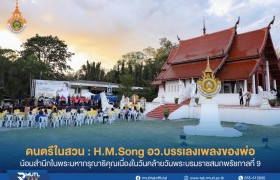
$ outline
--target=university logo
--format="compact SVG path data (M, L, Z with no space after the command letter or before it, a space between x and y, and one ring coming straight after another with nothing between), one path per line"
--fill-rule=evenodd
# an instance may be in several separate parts
M18 0L16 2L16 8L12 15L12 17L7 21L9 30L13 33L18 34L24 31L26 27L27 22L26 21L23 17L21 12L19 10L18 4Z
M211 68L210 69L209 57L207 60L207 67L203 72L203 76L197 81L198 89L199 93L203 96L209 99L210 99L219 93L221 89L221 82L217 77L216 79Z
M48 173L46 170L7 170L8 175L10 180L49 180Z
M29 173L21 172L16 173L18 174L17 178L20 180L39 180L40 176L38 172L31 172Z

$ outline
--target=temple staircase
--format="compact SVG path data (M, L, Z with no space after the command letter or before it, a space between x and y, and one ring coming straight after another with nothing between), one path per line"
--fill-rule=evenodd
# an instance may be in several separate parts
M158 119L162 120L164 117L164 113L163 115L164 110L169 110L169 114L173 113L175 111L180 108L180 107L184 105L188 105L190 102L190 100L186 100L179 104L166 104L162 105L147 113L146 117L149 119Z

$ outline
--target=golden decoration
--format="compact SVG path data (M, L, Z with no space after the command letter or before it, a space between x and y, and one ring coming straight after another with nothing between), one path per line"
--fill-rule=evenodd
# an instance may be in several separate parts
M7 21L9 30L13 33L18 34L24 31L26 27L27 22L26 21L23 17L22 14L19 9L18 4L18 0L16 2L16 8L12 15L12 17Z
M132 104L137 104L139 97L138 95L134 94L133 94L131 98L132 100Z
M207 62L207 66L205 70L203 71L203 75L197 82L198 90L200 94L208 99L210 99L219 93L221 89L221 81L217 78L215 78L215 77L212 70L210 66L209 59L209 57L208 56Z

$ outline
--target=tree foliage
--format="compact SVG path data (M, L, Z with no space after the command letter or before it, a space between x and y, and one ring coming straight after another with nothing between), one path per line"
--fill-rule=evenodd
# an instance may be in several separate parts
M121 83L120 77L127 74L133 76L134 80L133 84L134 86L145 87L149 86L150 82L154 80L161 71L161 68L167 59L171 48L175 46L172 42L165 38L161 38L159 42L160 46L157 50L151 47L146 48L142 51L131 52L124 55L122 57L117 63L112 70L109 71L106 76L106 80L110 82Z
M79 79L91 81L104 81L105 75L105 71L101 66L101 62L96 63L96 62L89 63L89 61L87 61L85 65L83 65L79 71L77 73L76 78Z
M61 40L56 36L55 37L51 36L39 36L37 33L36 36L31 38L26 41L23 45L24 50L21 52L23 57L27 57L31 55L35 56L37 59L49 65L49 71L46 73L54 75L54 79L59 79L63 78L66 72L66 71L71 69L69 65L66 64L70 60L73 55L74 54L68 51L68 47L65 43L65 42Z
M122 94L126 96L131 96L133 92L132 87L134 86L134 82L135 80L134 76L130 75L131 74L128 74L120 76L120 87L119 91L121 95Z
M67 44L57 37L49 36L41 36L37 35L29 39L23 44L23 50L19 52L7 49L0 49L0 100L4 97L17 98L30 95L31 79L64 80L77 80L100 81L105 81L115 83L119 83L121 87L120 90L119 95L131 96L134 93L147 97L147 99L152 100L156 94L156 88L149 85L157 76L160 72L161 68L168 57L170 49L176 45L164 37L159 41L160 47L157 49L150 47L146 48L142 51L130 52L122 56L117 62L111 70L105 70L102 66L101 62L93 62L87 61L77 72L69 72L70 68L67 64L71 59L73 53L69 52ZM139 90L132 91L131 86L145 87L143 91Z

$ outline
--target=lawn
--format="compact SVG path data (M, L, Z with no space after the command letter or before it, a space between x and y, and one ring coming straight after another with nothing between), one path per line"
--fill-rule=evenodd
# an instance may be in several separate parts
M182 146L179 137L183 132L183 125L196 125L199 121L192 119L184 119L186 120L170 121L152 121L130 122L116 122L110 125L106 124L83 125L82 127L63 126L59 128L49 128L40 130L35 128L23 129L17 129L6 131L0 131L0 147L1 171L18 163L22 157L25 157L25 149L29 147L47 147L50 145L59 145L59 147L83 147L87 148L98 147L119 147L142 148L157 147L161 148L166 147L186 147L186 146ZM280 161L278 153L280 149L280 126L267 127L261 126L249 125L250 130L244 133L242 137L235 138L217 137L191 136L187 136L187 143L187 147L244 147L247 145L256 149L256 158L263 158L265 162L269 159L274 162ZM263 136L269 138L269 147L265 149L262 141ZM223 126L233 127L235 123L222 123Z

